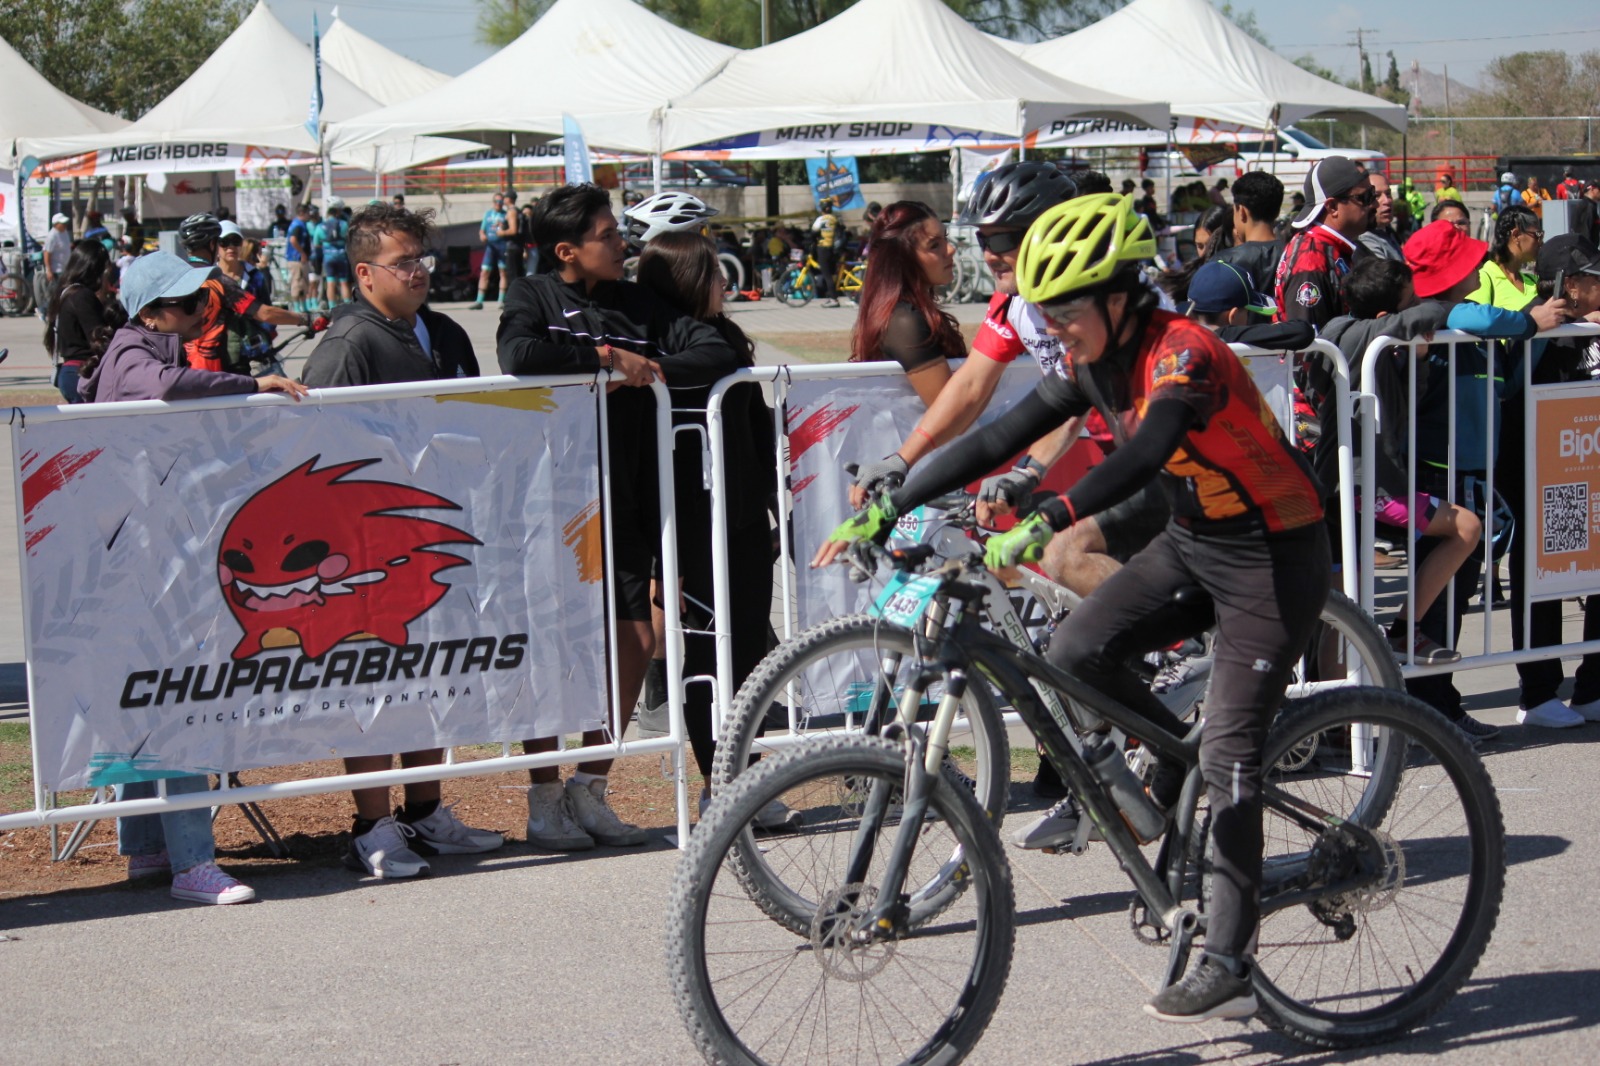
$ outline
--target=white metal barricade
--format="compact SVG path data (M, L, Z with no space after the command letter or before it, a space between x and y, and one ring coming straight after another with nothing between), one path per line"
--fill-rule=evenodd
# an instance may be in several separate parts
M34 738L35 804L31 811L0 816L0 830L60 825L94 819L158 813L224 804L243 804L354 789L479 775L632 755L680 752L685 741L682 701L683 646L676 597L663 597L667 637L666 645L670 730L663 738L623 741L614 654L608 656L613 743L512 756L510 741L503 741L500 757L457 763L448 747L443 764L359 774L346 774L239 787L233 785L231 772L222 772L220 789L169 797L160 779L155 797L55 808L39 777L38 729L29 730ZM608 499L610 462L606 428L605 377L565 375L535 378L488 377L451 381L312 391L301 403L314 409L326 405L523 389L584 388L595 392L602 499ZM223 398L172 405L156 401L17 410L12 417L25 423L100 418L139 412L198 411L294 403L286 397L263 394L246 398ZM657 407L655 427L660 505L660 548L663 573L678 570L670 401L664 384L652 385ZM679 840L685 839L689 826L687 779L681 759L676 759L675 794ZM605 602L610 648L616 648L615 612L608 561ZM612 558L610 509L602 507L606 560ZM16 472L19 507L22 500L20 463ZM29 653L30 690L37 669Z
M1463 389L1458 386L1458 362L1463 348L1506 343L1519 349L1520 401L1524 406L1526 432L1535 433L1537 401L1575 389L1595 389L1582 383L1533 386L1533 344L1557 338L1600 339L1600 327L1586 323L1562 326L1525 341L1498 342L1455 330L1442 330L1430 336L1406 340L1385 336L1373 340L1363 356L1360 381L1361 406L1358 429L1362 444L1360 493L1360 560L1372 560L1376 542L1377 448L1382 414L1376 403L1376 377L1383 351L1401 347L1414 355L1405 362L1410 401L1407 442L1407 499L1414 500L1418 492L1417 423L1417 366L1422 353L1432 347L1446 352L1448 419L1447 463L1443 471L1446 500L1457 504L1457 484L1461 471L1483 471L1485 501L1479 559L1483 567L1484 626L1480 651L1469 655L1465 649L1458 663L1418 665L1409 651L1401 665L1404 675L1413 677L1559 658L1573 658L1600 651L1600 640L1517 650L1493 650L1491 616L1496 605L1494 577L1499 565L1494 549L1498 516L1494 504L1495 474L1501 395L1492 351L1485 358L1481 400L1485 425L1483 455L1458 455L1457 436ZM1534 601L1569 595L1600 595L1600 578L1589 587L1571 588L1555 594L1534 594L1534 551L1531 543L1523 554L1523 631L1526 641L1531 639L1530 613ZM1534 447L1527 447L1521 527L1529 526L1539 506ZM1413 551L1417 536L1415 507L1408 507L1408 558L1405 594L1407 617L1415 622L1416 568ZM1377 595L1376 575L1370 565L1361 566L1359 602L1368 613L1374 613ZM1444 589L1446 615L1453 630L1455 586L1453 579ZM1511 536L1528 537L1528 528L1514 528Z
M795 558L791 540L794 499L790 481L791 467L785 447L784 411L789 390L795 382L839 380L904 379L904 370L895 362L863 363L748 368L720 380L711 391L707 407L708 440L711 451L710 474L713 550L714 624L719 682L718 720L727 716L737 684L732 665L732 620L728 613L729 583L725 502L728 496L721 403L730 386L747 382L771 387L779 418L775 425L780 514L780 555L778 564L784 609L784 640L795 635L795 600L790 563L803 567L804 560ZM1303 351L1327 357L1335 383L1340 437L1337 454L1340 495L1343 518L1340 532L1343 556L1351 559L1356 541L1354 510L1353 441L1350 433L1352 404L1348 363L1335 345L1321 339ZM1234 344L1234 353L1246 356L1294 355ZM1346 594L1356 596L1355 569L1345 566L1342 579ZM1033 376L1038 371L1030 364L1023 364L1018 371ZM779 746L782 738L771 738L763 743Z

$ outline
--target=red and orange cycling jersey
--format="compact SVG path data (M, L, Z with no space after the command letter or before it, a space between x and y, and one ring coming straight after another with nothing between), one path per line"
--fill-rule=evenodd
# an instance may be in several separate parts
M1207 328L1182 316L1156 311L1124 376L1109 358L1083 368L1064 360L1059 370L1068 388L1067 405L1092 409L1096 392L1118 416L1112 431L1123 441L1133 434L1151 402L1176 398L1195 412L1194 423L1163 469L1176 483L1174 519L1198 531L1291 530L1322 520L1321 490L1303 457L1287 438L1243 363ZM1093 374L1092 383L1078 380L1087 370Z
M227 329L231 319L247 319L260 301L230 279L216 273L203 284L202 290L206 295L203 317L204 323L200 337L183 345L189 367L214 371L228 370L224 363L227 352Z

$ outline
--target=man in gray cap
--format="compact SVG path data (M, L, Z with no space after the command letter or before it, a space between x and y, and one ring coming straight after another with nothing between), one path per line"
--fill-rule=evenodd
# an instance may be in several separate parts
M53 285L59 275L65 268L72 249L72 238L69 217L63 213L56 213L51 220L51 230L44 243L43 262L47 281Z
M1368 210L1376 203L1370 180L1347 157L1331 156L1319 161L1305 178L1304 190L1306 205L1291 223L1295 231L1279 264L1275 281L1275 301L1279 309L1276 321L1306 320L1319 329L1336 316L1347 313L1340 286L1358 253L1358 240L1368 227Z

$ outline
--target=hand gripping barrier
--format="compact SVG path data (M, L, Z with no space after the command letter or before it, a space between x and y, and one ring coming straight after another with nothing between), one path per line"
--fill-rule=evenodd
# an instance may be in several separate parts
M612 695L609 721L610 743L529 755L511 755L511 739L501 739L499 757L457 763L447 743L443 764L243 786L234 785L233 767L209 768L221 778L219 790L168 796L162 779L153 798L57 807L42 781L39 719L33 719L34 809L0 817L0 830L58 825L97 819L211 806L221 803L242 804L344 790L477 775L640 754L680 752L685 739L682 700L683 647L676 596L662 599L667 623L666 655L670 717L669 735L655 739L623 741L615 659L606 655ZM603 376L571 375L536 378L491 377L453 381L312 391L299 405L299 412L317 416L339 405L370 404L374 409L361 415L381 426L382 402L431 397L438 403L455 396L513 393L517 390L583 390L592 395L602 500L609 498L610 472ZM227 412L228 425L244 424L261 407L294 407L286 396L258 395L169 404L157 401L16 410L12 417L13 440L19 460L15 481L19 506L26 498L22 458L30 445L28 433L52 422L77 422L137 414L146 419L181 413ZM659 533L663 573L678 571L670 402L665 385L653 384L661 523ZM605 543L604 623L610 632L609 647L615 647L615 611L609 591L612 582L610 508L599 508ZM72 669L72 664L35 661L31 614L25 608L24 625L31 698L45 670ZM687 779L680 765L674 784L680 840L689 830ZM477 401L496 408L520 406L513 400L484 396ZM19 552L25 560L30 546L19 519ZM541 527L557 538L562 534L560 518ZM217 455L217 462L237 462L239 455ZM250 441L246 434L236 439L242 447ZM100 787L95 796L102 801L107 790ZM96 664L84 663L78 669L92 670ZM423 743L402 751L438 745Z
M1448 428L1444 464L1432 463L1431 476L1444 482L1443 498L1457 504L1462 472L1481 472L1483 531L1477 557L1483 568L1484 623L1479 650L1451 664L1421 665L1409 651L1402 664L1404 675L1413 677L1559 658L1572 658L1600 652L1600 641L1494 651L1492 619L1500 564L1494 545L1505 536L1523 538L1521 585L1525 590L1521 619L1524 636L1531 635L1531 612L1534 601L1577 595L1600 595L1600 563L1580 569L1574 562L1569 579L1552 582L1539 574L1540 545L1535 534L1545 523L1540 479L1551 476L1540 470L1536 435L1558 430L1540 407L1553 401L1576 401L1588 413L1576 417L1600 421L1600 381L1534 385L1533 379L1536 345L1557 338L1600 340L1600 326L1585 323L1562 326L1524 341L1501 342L1450 329L1410 341L1384 335L1374 340L1364 352L1360 370L1358 427L1361 443L1360 560L1372 559L1376 535L1378 437L1383 417L1377 405L1377 375L1383 351L1406 348L1417 357L1405 359L1409 402L1406 442L1407 499L1414 499L1420 489L1417 438L1419 365L1422 352L1432 348L1435 363L1442 362L1447 378ZM1527 440L1523 467L1524 491L1520 500L1508 501L1520 515L1509 532L1502 512L1494 506L1501 412L1510 403L1521 403ZM1372 567L1361 567L1358 602L1374 614L1378 589ZM1460 362L1465 347L1477 357L1487 345L1494 360L1465 381ZM1589 534L1595 533L1600 477L1589 477L1586 488ZM1481 431L1482 451L1461 448L1462 419L1472 419ZM1409 566L1404 584L1408 618L1416 596L1415 566ZM1457 607L1454 580L1442 592L1453 631ZM1408 508L1407 538L1414 545L1418 534L1415 508ZM1499 365L1501 343L1516 366L1508 376ZM1577 453L1572 468L1600 466ZM1584 432L1570 427L1575 442Z

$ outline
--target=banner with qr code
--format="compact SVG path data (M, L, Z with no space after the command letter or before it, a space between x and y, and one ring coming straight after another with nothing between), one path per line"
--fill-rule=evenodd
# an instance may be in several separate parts
M1536 407L1529 421L1535 435L1531 535L1533 539L1531 595L1535 598L1600 593L1600 385L1569 385L1534 389L1531 401Z

